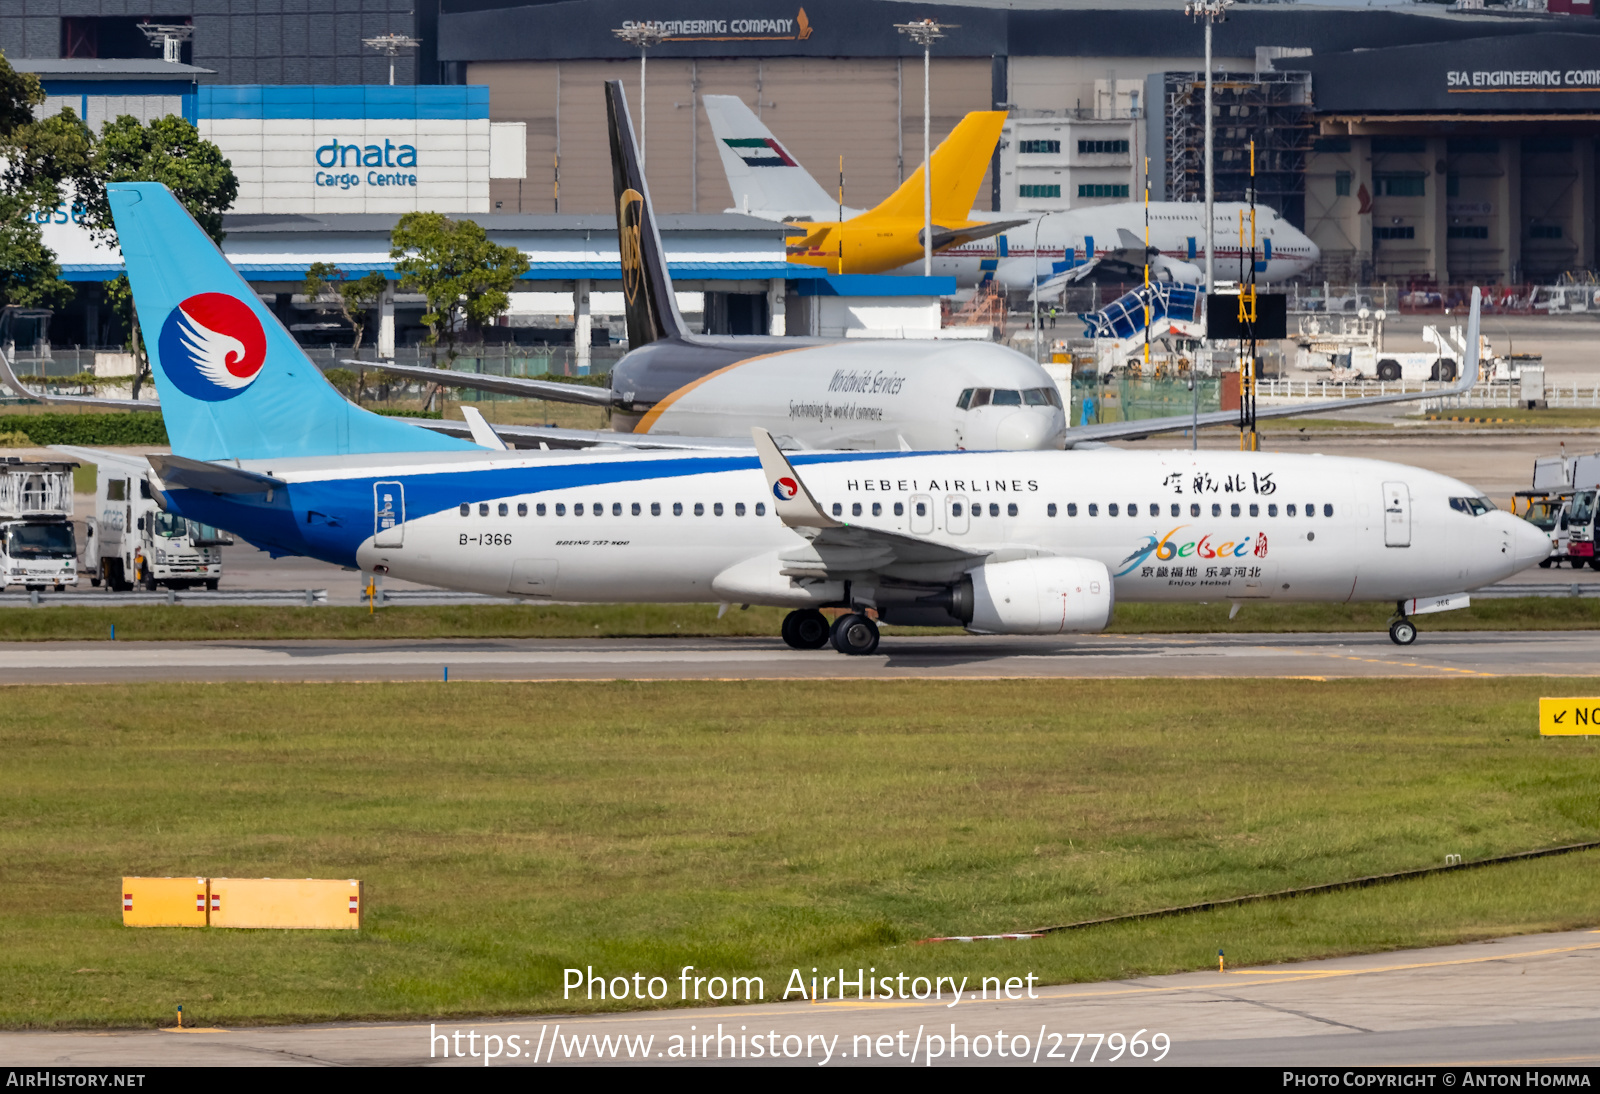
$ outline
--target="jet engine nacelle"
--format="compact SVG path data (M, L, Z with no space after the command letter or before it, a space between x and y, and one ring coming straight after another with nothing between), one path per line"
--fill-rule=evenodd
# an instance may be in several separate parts
M970 572L971 590L971 618L965 623L969 631L1000 634L1054 634L1101 631L1109 622L1114 602L1113 584L1107 567L1098 561L1081 558L1039 558L988 564Z

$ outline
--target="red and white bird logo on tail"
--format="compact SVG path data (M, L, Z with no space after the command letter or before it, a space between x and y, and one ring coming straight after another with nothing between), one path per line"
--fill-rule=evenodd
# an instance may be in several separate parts
M187 298L169 313L159 339L160 362L167 377L185 394L207 401L219 401L239 395L255 381L266 362L266 335L253 310L246 303L224 293L201 293Z

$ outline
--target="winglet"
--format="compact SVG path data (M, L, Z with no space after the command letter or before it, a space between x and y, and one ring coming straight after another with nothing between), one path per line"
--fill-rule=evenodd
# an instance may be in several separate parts
M1469 376L1472 382L1465 384L1468 392L1477 381L1479 376L1481 348L1481 293L1480 288L1473 286L1466 336L1467 343L1462 377L1457 378L1465 382Z
M482 447L495 450L506 450L507 446L486 420L477 408L462 405L460 409L469 428L474 442Z
M781 451L768 431L754 426L751 431L755 447L774 502L774 512L788 527L840 528L846 526L843 522L827 516Z

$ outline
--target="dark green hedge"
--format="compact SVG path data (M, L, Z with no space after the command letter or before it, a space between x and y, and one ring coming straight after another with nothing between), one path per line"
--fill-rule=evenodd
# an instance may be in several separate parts
M122 413L48 414L31 415L13 414L0 415L0 432L23 432L36 445L63 444L85 446L128 446L169 444L161 414L148 412Z

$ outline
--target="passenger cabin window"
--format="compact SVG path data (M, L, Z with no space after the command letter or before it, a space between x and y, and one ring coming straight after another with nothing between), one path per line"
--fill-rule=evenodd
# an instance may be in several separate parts
M509 515L508 503L498 503L497 512L499 516L504 517Z
M612 516L622 516L622 506L620 502L614 502L612 506ZM635 507L636 512L637 507Z
M1109 503L1107 509L1108 516L1114 517L1119 516L1119 507L1117 503Z
M1314 504L1309 504L1305 506L1305 515L1309 518L1315 517L1316 513L1316 508Z
M723 503L719 502L713 504L713 515L721 517L724 513L724 508Z
M527 503L518 503L517 508L517 516L525 518L528 514L528 507Z
M860 502L852 503L851 515L858 517L862 515L862 506Z
M1239 517L1241 514L1241 509L1239 503L1232 503L1230 507L1230 516L1235 517Z
M1286 505L1285 512L1287 517L1295 517L1297 514L1297 509L1296 505L1291 503Z
M1013 517L1018 516L1018 507L1016 503L1008 503L1007 510L1008 516Z
M564 503L555 503L555 516L560 517L566 515L566 507Z
M893 506L893 512L896 517L900 517L904 515L904 503L900 502L895 502Z
M989 515L992 517L999 517L999 507L998 503L989 503Z
M1170 516L1176 518L1180 516L1180 505L1177 503L1173 503L1170 507Z
M466 517L470 515L470 503L462 503L460 506L460 514L462 517Z
M681 516L683 513L683 504L680 502L673 502L673 516Z
M746 505L742 502L737 502L734 507L734 515L737 517L743 517L746 513Z
M661 503L657 502L652 502L650 505L650 512L652 516L660 517L661 513Z
M872 516L879 517L882 515L882 507L881 503L874 502L872 505Z
M1218 503L1213 503L1211 510L1211 515L1215 518L1221 516L1221 505Z
M1201 514L1201 506L1197 503L1191 503L1190 508L1190 513L1191 517L1199 517Z
M576 516L583 516L585 511L584 503L575 503L573 507L573 514Z
M832 515L837 516L843 516L842 504L838 502L832 503Z
M1330 504L1324 504L1323 509L1323 516L1330 518L1334 515L1334 507Z
M953 517L961 517L963 510L962 504L958 502L951 503L950 512Z
M1251 517L1255 517L1259 516L1259 505L1254 503L1249 505L1249 514Z
M755 515L759 517L765 515L765 507L764 503L758 502L755 506Z
M1090 503L1088 506L1088 516L1093 517L1098 516L1098 507L1097 503Z
M697 501L694 505L694 516L704 516L704 504Z
M641 516L641 504L637 502L633 502L631 505L631 516Z
M546 503L537 503L535 510L537 516L542 517L546 515Z
M1268 516L1271 517L1278 517L1278 506L1275 504L1269 504L1267 508Z

